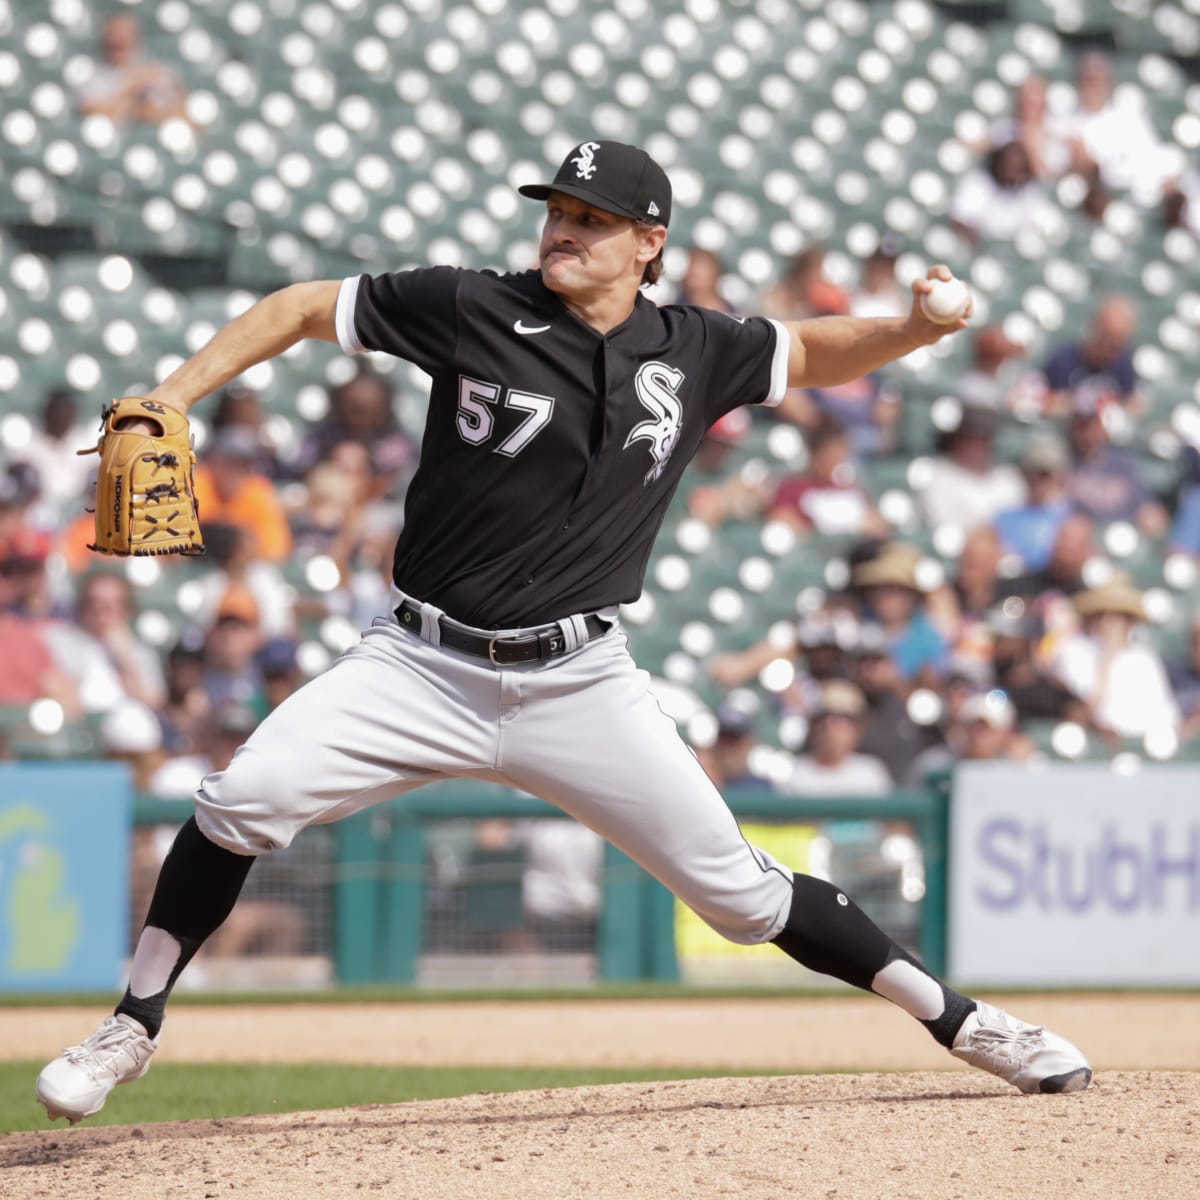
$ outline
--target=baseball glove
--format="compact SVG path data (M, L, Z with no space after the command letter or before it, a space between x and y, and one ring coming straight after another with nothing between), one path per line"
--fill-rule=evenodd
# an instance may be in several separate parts
M186 414L142 397L124 397L102 411L102 429L96 447L79 453L99 452L100 460L95 499L95 543L88 548L104 554L135 555L204 554L193 483L194 454ZM117 426L131 418L157 427L154 433L121 428Z

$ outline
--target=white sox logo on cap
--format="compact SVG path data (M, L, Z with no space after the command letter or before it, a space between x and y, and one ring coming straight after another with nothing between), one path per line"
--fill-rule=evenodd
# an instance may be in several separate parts
M594 160L594 153L601 148L599 143L590 141L580 144L579 149L579 154L570 161L576 165L576 177L589 181L595 173L596 167Z
M609 140L591 139L575 145L563 160L552 182L548 184L523 184L518 189L521 195L544 201L555 191L584 201L604 211L636 220L668 226L671 213L671 185L662 167L641 148Z

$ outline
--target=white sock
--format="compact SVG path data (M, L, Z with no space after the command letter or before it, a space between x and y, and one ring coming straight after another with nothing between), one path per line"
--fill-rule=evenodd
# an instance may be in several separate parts
M148 926L143 929L136 947L130 971L129 990L131 995L139 999L157 995L167 988L171 974L180 958L182 947L177 939L162 929Z
M894 1003L914 1018L925 1021L935 1020L944 1013L946 1005L945 993L941 984L934 978L907 961L898 959L889 963L876 974L870 990Z

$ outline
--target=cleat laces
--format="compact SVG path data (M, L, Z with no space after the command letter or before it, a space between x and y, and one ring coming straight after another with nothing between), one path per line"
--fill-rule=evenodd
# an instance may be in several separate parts
M975 1050L1017 1066L1022 1066L1043 1041L1044 1027L1015 1022L1003 1012L991 1023L979 1026L967 1036L965 1049Z
M118 1055L125 1054L131 1066L139 1065L139 1056L135 1047L128 1044L141 1036L127 1025L118 1022L114 1022L99 1029L80 1044L64 1049L63 1058L84 1071L93 1082L102 1083L106 1077L118 1077L121 1073L118 1064Z

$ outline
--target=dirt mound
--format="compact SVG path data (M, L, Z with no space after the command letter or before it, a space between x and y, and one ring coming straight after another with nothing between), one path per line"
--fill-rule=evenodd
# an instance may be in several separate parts
M1200 1074L1103 1072L1090 1091L1072 1096L1025 1097L987 1076L954 1072L709 1080L554 1090L301 1114L128 1127L9 1134L0 1144L0 1196L24 1199L93 1197L126 1200L278 1199L325 1200L372 1195L430 1200L490 1200L748 1197L834 1197L838 1200L1027 1200L1032 1196L1191 1198L1200 1174Z

